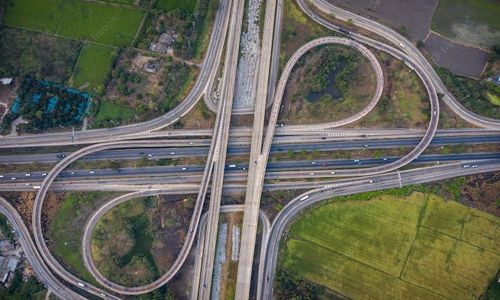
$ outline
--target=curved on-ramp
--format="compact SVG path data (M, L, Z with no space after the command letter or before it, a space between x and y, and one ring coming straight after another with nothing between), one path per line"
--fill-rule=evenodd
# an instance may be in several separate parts
M42 211L44 200L50 186L61 171L62 171L70 164L80 158L91 153L103 150L136 147L164 147L169 145L172 141L158 141L139 140L135 141L131 141L111 142L89 146L81 149L70 154L58 163L47 175L44 179L36 195L33 207L32 224L32 228L35 241L41 255L51 269L64 280L84 290L97 296L118 299L104 290L93 285L78 278L66 270L53 256L47 246L42 229ZM134 295L139 294L146 293L157 288L171 279L172 275L176 273L186 258L194 240L194 233L189 232L187 236L181 252L177 258L175 263L166 275L162 277L161 284L155 287L124 289L113 289L112 286L105 286L118 293ZM209 184L202 184L200 195L197 199L191 223L190 228L197 228L203 205L204 196ZM141 196L166 193L171 189L162 190L158 190L140 191L123 195L122 198L129 200Z
M418 49L408 40L400 34L388 27L375 21L369 19L340 8L329 2L324 0L295 0L301 10L319 24L329 29L339 32L338 26L331 23L314 12L308 5L310 3L326 14L332 14L337 19L345 21L349 20L355 25L383 37L394 44L402 49L401 50L389 46L381 42L359 34L354 33L350 34L352 38L386 52L400 51L404 60L411 60L420 65L420 67L429 77L431 81L440 92L444 94L443 100L452 111L468 122L477 126L489 129L500 130L500 120L481 116L469 110L456 100L453 95L444 84L430 63ZM400 43L403 47L401 48Z

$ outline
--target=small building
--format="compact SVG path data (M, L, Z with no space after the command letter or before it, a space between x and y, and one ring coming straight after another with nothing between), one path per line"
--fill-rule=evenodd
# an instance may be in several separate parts
M11 251L15 249L14 246L9 240L5 239L0 241L0 252L4 252Z
M19 262L19 258L12 256L10 256L8 261L7 266L8 271L13 272L15 271Z
M1 78L0 81L2 85L10 85L12 83L13 79L14 78Z
M154 74L155 73L159 70L160 67L158 62L154 61L149 61L144 64L143 69L145 72Z
M171 32L161 34L158 39L158 42L155 42L151 43L150 48L151 51L157 52L162 54L166 54L168 50L172 45L177 37L177 33L176 35L175 32L171 31Z
M7 280L9 273L9 271L7 267L7 258L2 256L0 256L0 282L5 283Z

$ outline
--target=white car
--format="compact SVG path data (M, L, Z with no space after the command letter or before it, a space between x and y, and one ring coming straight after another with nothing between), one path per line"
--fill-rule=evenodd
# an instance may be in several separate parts
M41 176L46 176L48 174L46 173L42 173Z
M0 178L4 178L4 175L0 175Z
M26 177L30 177L32 175L30 173L26 173L25 175Z
M187 170L187 168L183 167L182 169L183 171Z
M91 171L88 173L92 174L95 174L95 171Z

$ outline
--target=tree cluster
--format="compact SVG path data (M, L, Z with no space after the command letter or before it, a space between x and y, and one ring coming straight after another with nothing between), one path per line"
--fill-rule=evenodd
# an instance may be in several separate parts
M4 119L2 126L4 130L8 128L13 120L20 116L29 121L29 124L22 124L21 129L31 132L41 131L48 128L73 126L81 124L84 113L85 114L91 100L89 95L75 90L71 90L45 81L36 80L27 75L18 92L20 107L19 111L15 112L10 111Z

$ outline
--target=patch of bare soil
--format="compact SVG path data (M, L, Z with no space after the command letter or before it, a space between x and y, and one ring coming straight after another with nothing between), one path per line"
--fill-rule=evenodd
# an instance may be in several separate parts
M152 223L155 229L155 240L153 244L152 252L159 270L161 274L165 273L170 267L179 253L184 242L192 215L195 200L195 196L161 196L156 199L158 207L154 211L151 217Z
M36 193L34 192L6 192L0 195L10 202L16 209L20 214L27 226L31 229L31 221L33 205Z
M500 172L494 172L490 173L484 173L466 177L466 183L461 189L460 194L463 201L473 207L475 207L494 215L500 217Z
M396 30L410 37L415 40L423 40L429 31L437 0L368 0L329 0L329 2L349 10L380 21L387 24Z
M479 79L489 59L489 52L477 48L469 47L451 41L435 33L431 33L425 42L425 48L432 56L434 61L439 65L457 74Z

